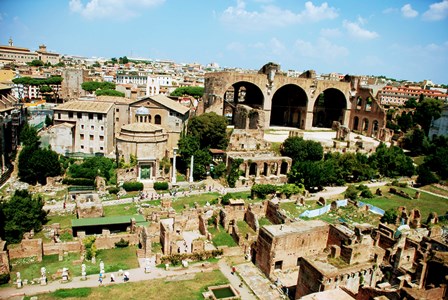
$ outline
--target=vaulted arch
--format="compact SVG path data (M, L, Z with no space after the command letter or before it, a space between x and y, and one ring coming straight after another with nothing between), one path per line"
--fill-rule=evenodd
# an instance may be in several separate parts
M330 88L323 91L317 98L314 104L313 113L313 126L318 127L324 127L331 128L333 121L337 121L344 125L344 114L347 107L347 101L344 95L340 90L334 88Z
M235 112L236 106L239 104L244 104L254 108L262 109L264 102L264 97L263 93L260 88L256 85L250 82L243 81L239 81L232 84L226 91L224 95L224 104L223 111L228 120L229 124L233 124L233 116Z
M300 87L294 84L287 84L278 89L273 96L272 103L270 125L287 126L302 128L304 128L308 98L304 90Z

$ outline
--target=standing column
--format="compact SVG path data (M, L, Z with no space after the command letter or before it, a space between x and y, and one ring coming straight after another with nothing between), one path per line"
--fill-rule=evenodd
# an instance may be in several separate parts
M194 157L192 154L191 158L190 167L190 171L189 182L192 183L193 183L194 179L193 181L193 171L194 161Z
M177 174L176 166L176 162L177 148L173 148L173 163L172 178L171 183L174 184L177 182L176 176Z

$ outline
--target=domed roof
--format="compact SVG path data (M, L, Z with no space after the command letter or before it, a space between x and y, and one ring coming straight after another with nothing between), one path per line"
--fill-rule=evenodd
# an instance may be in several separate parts
M149 115L150 111L149 113L149 109L143 106L142 106L136 110L136 115Z

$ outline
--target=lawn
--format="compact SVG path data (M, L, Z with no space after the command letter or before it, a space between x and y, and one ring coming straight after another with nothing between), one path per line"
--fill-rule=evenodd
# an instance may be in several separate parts
M420 188L420 189L434 193L441 195L446 196L448 197L448 190L443 189L434 185L428 185Z
M256 232L243 220L239 220L238 222L237 220L237 225L240 235L245 238L248 233L251 237L252 236L256 235Z
M294 219L295 218L299 216L300 214L307 210L311 210L316 209L322 207L316 203L318 202L314 200L310 201L306 201L304 206L299 206L297 205L293 202L281 202L280 205L280 209L282 209L286 211L288 216Z
M137 209L135 204L131 203L126 203L128 204L121 204L109 206L103 206L104 211L104 215L107 217L114 216L128 215L132 215L137 214Z
M94 288L84 288L68 290L59 290L49 294L44 294L38 295L39 300L48 300L65 298L66 299L77 299L82 298L97 299L141 299L156 300L165 299L169 300L180 299L186 300L203 299L202 294L209 286L220 285L229 283L226 277L218 270L209 272L197 273L194 279L188 280L177 280L157 279L149 281L133 282L132 281L125 284L118 284L105 286Z
M208 231L213 235L212 243L213 242L215 246L225 246L232 247L237 246L236 242L235 242L230 234L226 232L222 226L220 224L219 229L217 229L212 226L208 227Z
M185 205L189 207L194 207L194 203L197 202L201 207L204 206L208 202L211 204L216 201L218 197L221 194L217 193L205 193L207 194L194 195L178 198L172 201L172 207L176 210L174 211L179 212L183 210Z
M440 197L435 196L422 192L420 198L421 199L408 199L388 192L390 187L386 186L379 188L383 191L383 196L378 196L371 199L361 199L361 201L374 205L383 209L383 210L394 209L398 208L400 206L405 206L407 209L409 211L416 208L420 210L422 218L422 221L426 219L430 212L437 212L438 215L444 215L448 210L448 200ZM413 197L415 194L415 190L411 188L397 188L397 190L401 190L407 193Z
M272 225L272 224L266 217L262 217L258 220L259 224L260 229L263 226Z
M45 224L48 225L59 223L60 224L60 228L63 229L71 228L71 221L72 219L76 219L76 215L74 214L71 214L67 215L56 215L48 216L48 222Z
M13 274L20 271L22 279L26 279L30 280L40 277L40 271L41 267L45 267L47 271L47 277L50 282L52 280L51 275L55 273L59 270L65 267L69 269L71 276L81 276L81 264L74 265L73 262L80 259L80 253L70 253L64 257L64 260L60 262L58 259L58 255L52 255L44 256L42 262L37 262L31 258L17 259L11 261L12 268L10 273ZM138 263L135 246L131 246L124 248L117 248L106 250L98 250L96 258L97 264L92 264L91 262L85 261L87 274L99 274L99 261L103 260L105 264L105 268L106 272L114 272L122 269L124 270L138 267Z

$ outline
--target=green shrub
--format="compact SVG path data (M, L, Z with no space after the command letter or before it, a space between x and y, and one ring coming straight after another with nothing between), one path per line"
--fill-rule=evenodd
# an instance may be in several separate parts
M10 278L10 274L1 274L0 277L0 285L3 284L5 284L9 282Z
M120 241L116 242L115 245L118 248L124 248L128 246L129 245L129 241L127 241L122 238L121 237Z
M81 186L94 186L94 179L82 178L64 178L62 182L63 184Z
M168 190L169 186L168 182L155 182L154 185L154 189L157 190Z
M346 197L344 198L348 198L352 200L356 200L358 196L358 190L355 186L351 185L350 185L345 192L344 196Z
M143 189L143 183L139 182L127 182L123 183L123 190L124 188L127 192L132 191L142 191Z
M368 189L366 190L362 190L361 194L360 195L361 198L369 198L369 199L374 197L374 196L370 190Z
M222 198L221 203L223 205L229 205L230 203L230 199L234 198L232 197L234 196L230 193L226 193Z
M303 184L297 183L299 184L284 184L284 185L280 187L279 192L285 194L286 197L290 197L292 195L300 194L304 192L305 188L304 188Z
M264 200L267 195L276 193L277 189L277 187L273 185L269 184L256 184L252 186L251 191L251 196L253 199L257 198L257 197Z
M53 296L57 298L84 298L88 297L91 293L92 292L91 288L76 288L74 289L63 289L57 290L53 292Z
M119 192L119 188L115 187L112 187L108 188L109 195L110 194L115 194L115 195Z

